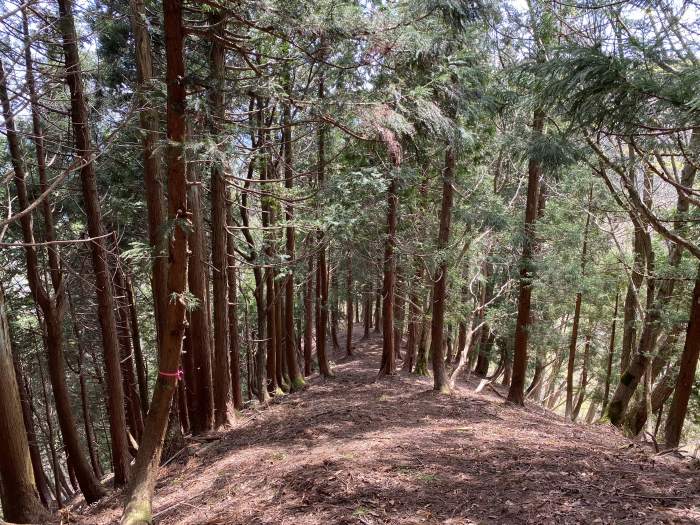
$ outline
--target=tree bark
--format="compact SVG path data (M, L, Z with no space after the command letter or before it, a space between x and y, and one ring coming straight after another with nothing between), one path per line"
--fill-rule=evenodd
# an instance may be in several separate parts
M314 278L314 262L312 258L309 258L308 265L308 273L305 281L304 296L304 376L307 377L312 374L312 360L313 338L313 321L314 309L313 300Z
M644 279L643 268L645 259L644 248L643 231L639 225L635 224L633 243L634 260L630 278L627 288L623 309L621 354L620 355L620 372L622 375L629 365L630 360L637 337L636 298Z
M145 428L144 435L135 464L129 497L121 521L122 525L146 525L152 522L152 499L171 403L176 386L178 369L185 326L185 295L187 288L187 233L189 218L187 203L187 180L184 154L185 132L185 106L186 102L184 57L183 52L184 30L182 23L182 0L164 0L164 26L166 57L167 108L167 123L168 195L169 219L174 225L169 244L168 300L162 341L159 350L159 372Z
M156 324L157 339L160 343L163 333L163 324L168 300L167 293L168 279L167 240L163 234L162 227L166 219L166 212L160 155L158 149L159 118L158 112L149 102L149 96L153 91L153 73L151 40L146 16L145 0L129 0L131 29L133 35L137 76L137 95L142 108L139 112L139 120L142 136L144 176L147 210L149 243L154 253L152 269L152 287Z
M147 371L141 346L141 341L138 317L135 296L131 277L127 274L125 283L127 297L133 350L134 352L134 360L136 368L142 414L145 418L148 410L148 384Z
M328 322L328 278L325 241L323 232L319 232L318 237L320 247L317 266L317 288L316 292L317 300L316 343L317 357L321 376L328 378L334 375L330 367L326 350L326 341ZM326 161L325 154L327 129L324 123L319 123L318 130L318 151L317 180L320 189L325 185L325 177ZM319 78L318 97L321 104L325 96L325 79L322 71Z
M285 349L286 362L291 391L296 391L302 388L305 382L297 362L295 345L296 337L294 323L294 300L295 296L294 289L295 266L289 269L284 282L285 290L284 315ZM288 99L283 106L283 140L285 189L290 193L293 189L294 175L294 168L291 103ZM290 199L285 205L285 218L287 225L285 232L286 255L291 265L296 257L295 249L294 204ZM291 81L287 74L287 95L291 100L292 94Z
M94 502L101 498L105 493L94 475L81 446L73 413L66 381L63 345L63 312L65 308L65 297L63 280L59 271L54 282L54 294L50 295L48 291L43 285L40 278L38 256L34 243L33 223L31 215L25 215L20 220L25 248L28 283L35 302L43 314L48 334L45 340L50 365L49 369L59 423L68 455L75 458L82 490L88 502ZM0 62L0 97L2 104L8 146L12 163L20 210L28 209L29 203L26 186L26 178L22 152L7 91L5 70Z
M243 408L243 401L241 384L240 363L240 342L238 318L237 273L237 268L235 256L235 236L229 231L227 234L227 265L228 295L228 308L230 368L230 376L234 407L237 411ZM233 224L232 213L232 205L228 208L230 224ZM251 350L248 348L248 356ZM250 383L250 375L247 382Z
M396 240L397 212L398 202L397 187L398 183L396 177L392 175L387 194L387 235L385 241L385 247L383 265L383 288L382 295L383 299L382 308L383 331L382 350L382 358L379 376L395 375L394 324L394 305L395 293L396 265L394 253Z
M614 311L611 326L610 339L607 362L605 382L602 404L602 413L605 413L609 399L610 385L612 374L612 366L615 347L616 327L619 303L619 290L616 294Z
M48 509L51 502L51 496L44 468L38 441L34 424L34 408L28 380L23 374L17 354L13 354L13 361L15 372L15 376L17 381L21 403L23 419L28 441L29 451L35 480L36 484L42 504Z
M348 258L346 289L347 296L346 301L346 318L347 322L346 329L346 357L352 356L352 338L354 315L353 309L354 303L353 273L352 270L352 260Z
M369 338L371 329L372 319L372 299L370 293L365 289L363 293L363 338L361 339L365 340Z
M569 349L567 372L567 382L566 393L565 416L568 419L575 419L572 412L573 408L573 378L578 338L578 332L580 320L582 297L582 292L579 290L576 295L575 306ZM587 213L584 227L582 248L580 261L581 279L585 277L586 260L588 241L588 233L590 221L590 213ZM589 210L591 205L593 187L591 183L589 191L587 210Z
M188 263L188 283L189 291L198 303L189 313L190 321L189 328L195 376L194 409L189 414L191 429L194 434L208 432L214 428L214 405L212 381L212 360L209 312L209 292L207 284L207 268L208 256L206 245L198 168L189 163L187 167L188 187L188 204L191 214L191 228L188 239L188 247L191 253Z
M2 481L2 488L1 492L3 516L11 521L22 522L45 522L48 518L48 514L40 502L36 486L27 436L24 423L19 389L15 373L9 328L3 290L0 286L0 375L4 384L0 391L0 439L3 451L0 455L0 477Z
M103 473L97 450L97 444L92 422L87 395L87 383L83 363L83 359L85 351L82 340L81 333L73 307L71 296L67 294L74 334L78 348L78 371L80 386L80 392L81 406L86 440L91 463L96 476L101 479Z
M571 418L574 423L577 419L585 397L588 380L588 372L590 356L590 351L591 337L589 332L586 338L584 349L583 365L581 375L577 401L571 413Z
M118 323L117 327L121 357L121 368L125 398L126 414L129 428L133 437L139 443L143 430L143 416L135 372L134 353L131 345L132 339L127 300L126 279L118 260L114 273L114 283L117 294L116 303L117 308L116 312ZM115 254L117 252L116 237L113 233Z
M107 391L115 486L125 485L129 478L129 464L123 390L120 365L120 354L115 313L115 303L108 261L109 255L106 244L95 170L94 154L90 138L89 122L81 69L77 35L72 10L72 0L59 0L60 28L65 58L65 80L71 95L71 108L70 112L76 152L82 163L80 174L89 235L94 239L90 244L98 304L98 316L101 330L108 386ZM79 478L86 475L80 472L85 466L79 464L78 458L72 456Z
M423 271L421 262L419 262L414 281L409 288L409 306L408 317L407 344L405 357L402 369L409 374L413 369L416 363L417 345L419 336L420 322L420 311L418 290L418 286L422 279Z
M507 398L509 402L519 405L524 405L524 389L527 366L527 359L528 341L531 317L530 313L532 289L532 281L534 277L533 256L536 243L535 232L535 225L537 217L540 180L542 173L542 166L538 160L531 158L528 165L528 186L524 225L523 248L520 272L520 284L516 325L513 367L513 375ZM534 111L533 124L533 134L542 134L544 128L544 113L538 109Z
M444 252L448 247L450 235L450 229L453 201L455 169L455 153L452 145L447 145L445 156L445 165L442 175L442 199L440 213L437 247L440 258L433 280L432 302L431 339L430 351L432 360L434 386L434 390L444 393L449 393L450 387L445 368L443 341L448 266L447 257Z
M700 355L700 270L693 291L689 320L684 348L680 361L680 367L674 393L666 419L665 434L665 448L676 448L680 442L681 434L696 373L698 359Z
M214 357L213 376L214 426L218 427L231 424L231 380L229 330L229 318L227 264L227 213L226 184L222 162L216 158L211 169L211 231L213 288ZM226 18L220 10L209 14L209 20L211 35L211 46L209 58L210 76L209 100L210 114L209 129L216 143L221 143L221 134L225 118L224 106L225 56L224 36L226 31Z
M331 320L330 324L331 332L331 338L333 349L335 352L339 351L340 347L338 335L339 315L339 308L338 293L339 289L338 282L338 275L337 268L329 267L330 297L329 296L330 304L330 314Z
M402 359L401 349L401 345L403 337L404 324L405 320L405 297L401 292L403 281L401 272L398 269L395 273L396 279L394 299L394 345L394 351L396 359Z

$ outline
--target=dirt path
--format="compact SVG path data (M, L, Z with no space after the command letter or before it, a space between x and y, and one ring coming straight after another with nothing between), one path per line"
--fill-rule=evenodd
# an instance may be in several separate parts
M375 383L380 354L379 339L373 339L367 344L358 344L356 358L336 365L337 379L327 381L312 377L308 390L285 397L265 410L245 413L236 428L214 443L197 445L164 468L153 505L158 523L203 525L254 524L341 524L602 523L700 523L700 471L685 463L662 456L657 457L625 439L606 426L573 425L536 406L524 411L506 405L496 395L476 394L466 386L450 397L433 394L430 379L402 375ZM115 522L122 505L117 494L79 517L92 525Z

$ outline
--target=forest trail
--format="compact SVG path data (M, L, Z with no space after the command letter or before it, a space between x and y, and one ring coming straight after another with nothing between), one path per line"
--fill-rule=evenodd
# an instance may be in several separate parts
M668 456L660 456L624 438L609 427L572 424L532 404L527 411L509 406L493 393L474 394L472 385L462 385L452 397L433 394L431 379L402 375L375 382L381 353L381 338L360 342L358 334L354 358L336 361L336 379L325 381L314 375L305 391L283 397L264 410L243 412L235 428L213 442L193 443L162 470L153 501L157 523L205 525L252 524L331 524L614 523L700 523L700 478L697 468ZM122 495L117 493L80 514L70 514L79 523L97 524L114 523L121 513Z

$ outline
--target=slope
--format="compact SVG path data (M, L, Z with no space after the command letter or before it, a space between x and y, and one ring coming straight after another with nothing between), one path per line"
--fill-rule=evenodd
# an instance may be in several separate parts
M607 425L580 425L568 423L558 416L533 405L524 411L505 404L495 395L473 393L473 385L463 386L450 398L432 393L430 379L402 375L376 382L381 340L357 343L356 358L336 364L337 379L326 381L314 377L305 391L283 397L264 410L250 410L241 415L236 427L213 441L193 442L162 470L153 507L159 524L298 524L539 523L700 523L700 477L696 466L667 456L659 456L624 438ZM115 523L121 510L121 497L117 494L91 508L75 509L72 519L89 524Z

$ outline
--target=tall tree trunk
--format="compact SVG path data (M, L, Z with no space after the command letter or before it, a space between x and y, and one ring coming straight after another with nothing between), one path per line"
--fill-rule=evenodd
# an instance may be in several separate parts
M189 312L192 355L194 362L195 384L196 391L194 393L195 409L189 413L191 429L194 434L210 431L214 426L214 406L212 379L212 360L209 312L209 292L207 284L207 270L208 254L206 245L198 168L193 163L187 165L187 175L189 184L187 201L191 212L191 228L188 239L188 247L191 253L188 263L188 283L189 291L197 302L196 307Z
M214 355L213 378L214 422L215 428L230 424L231 406L231 380L229 334L227 274L227 234L226 227L227 219L226 185L222 163L216 158L211 169L211 230L213 289ZM217 144L221 141L221 133L225 117L224 110L225 49L223 41L226 28L226 19L220 11L209 14L209 21L211 28L211 47L209 59L210 73L209 103L210 109L210 119L209 128Z
M576 421L580 412L585 397L588 378L588 373L590 354L591 335L589 333L586 337L584 348L584 355L577 401L571 412L571 417L572 421Z
M234 407L238 410L243 409L243 404L240 369L240 342L238 318L237 273L237 268L235 256L235 236L229 231L227 234L227 271L226 269L228 284L228 316L229 330L230 376ZM233 224L232 211L232 205L228 209L230 224ZM250 375L247 382L250 383Z
M541 392L544 378L545 366L546 349L540 346L538 346L536 350L535 364L534 373L530 384L526 390L526 398L531 398L536 401L540 401Z
M19 389L15 374L9 329L3 289L0 286L0 375L4 384L0 391L0 439L3 451L0 455L0 476L2 483L1 497L3 514L6 519L18 522L45 522L48 518L46 510L40 502L35 482L28 441L23 418Z
M651 394L651 403L652 413L659 412L662 408L664 404L673 393L675 389L680 361L680 358L662 377L656 384ZM636 404L635 409L628 412L625 427L632 435L637 435L643 430L649 415L646 399L640 399Z
M87 384L83 367L83 351L79 348L78 365L78 370L80 386L80 392L81 406L86 440L93 470L98 478L102 478L103 474L97 450L97 444L91 417L87 394Z
M118 322L117 326L121 356L121 368L125 398L126 414L129 428L136 441L140 441L143 430L143 416L135 372L134 354L131 344L132 340L127 301L126 279L118 260L114 273L114 280L115 290L118 294L116 302L117 309L116 313ZM116 242L116 236L113 232L115 254L117 253Z
M647 261L647 273L650 277L647 286L647 303L645 317L637 351L624 371L608 408L608 415L612 424L619 426L624 423L626 411L630 400L650 364L661 328L661 310L672 300L676 279L663 279L658 287L658 293L654 294L657 284L654 276L654 255L649 234L644 231L645 243L644 249ZM676 213L681 219L674 222L673 227L676 234L683 234L686 228L686 218L690 203L683 193L679 191L676 206ZM696 164L689 162L682 168L680 184L685 187L693 187L697 170ZM684 248L678 244L674 244L669 248L668 267L675 268L680 265ZM645 177L644 198L646 206L651 208L651 187L650 177L647 173ZM700 134L693 132L690 140L692 149L697 150L700 145ZM636 190L627 180L626 189L631 196Z
M314 305L313 301L314 277L314 262L312 258L309 258L308 265L308 273L305 281L304 294L304 376L307 377L312 374L312 358L313 336L313 323Z
M294 289L295 265L288 272L284 281L285 291L284 313L285 351L287 370L291 390L296 391L302 388L305 382L297 362L295 345L296 339L294 320L294 300L295 296ZM283 141L285 189L290 193L293 189L294 171L291 100L284 103L283 110ZM285 206L285 218L287 225L285 232L285 248L289 263L293 265L296 256L295 249L294 206L293 201L288 200ZM292 95L291 81L287 79L287 95L291 99Z
M609 399L610 385L612 374L612 368L615 346L616 327L619 303L619 290L616 294L614 311L611 326L610 339L607 362L604 391L602 403L602 413L605 413Z
M39 190L43 194L48 190L48 182L46 170L46 154L44 140L44 133L41 121L38 96L34 76L34 64L32 52L32 41L29 30L29 23L26 9L22 9L22 22L23 28L25 67L27 88L29 95L32 119L32 139L34 144L36 157L36 164L39 177ZM29 384L21 383L20 388L20 393L23 411L36 483L43 503L48 506L50 499L48 483L44 472L33 421L33 411ZM47 246L50 278L55 291L60 291L63 277L60 256L57 246ZM45 198L41 205L44 227L44 237L47 242L53 242L55 238L55 228L50 198ZM19 365L16 361L17 378L21 377ZM57 504L60 508L60 492L56 497Z
M328 283L326 249L323 232L319 232L318 237L320 245L317 267L317 288L316 292L317 300L316 341L317 356L320 374L326 378L334 375L330 367L326 350L326 341L328 321ZM319 188L323 188L325 181L326 160L325 155L327 128L321 121L318 126L318 150L317 181ZM318 93L319 100L322 104L325 97L325 80L324 75L322 71L319 78Z
M665 434L665 448L677 447L680 442L681 434L695 377L698 359L700 355L700 269L693 291L689 320L684 348L680 361L680 367L674 393L666 419Z
M445 393L450 392L450 387L446 373L444 356L443 339L448 267L445 251L449 245L451 219L453 202L455 167L455 153L452 145L448 144L445 153L445 164L442 176L442 199L440 211L437 249L441 259L438 264L433 280L432 301L431 339L430 350L432 361L434 384L434 390Z
M284 321L283 310L284 304L281 282L275 277L274 287L276 300L274 310L276 331L275 344L276 361L277 365L276 368L277 382L282 391L288 392L288 377L286 373L286 362L284 348Z
M338 276L337 267L335 268L329 268L330 296L330 313L331 321L330 325L331 329L331 339L334 351L338 351L340 347L338 335L339 315L339 309L338 292L339 288L338 283Z
M369 339L370 335L372 319L372 298L369 292L365 289L363 293L364 302L363 303L363 340Z
M486 350L486 343L490 329L484 320L486 311L486 304L491 300L492 286L493 281L490 277L490 269L488 265L484 266L484 282L479 284L479 306L475 323L476 329L472 339L471 346L469 352L468 366L470 366L475 359L474 373L480 377L486 377L489 366L489 356Z
M101 479L103 473L98 454L96 438L94 432L87 394L87 383L83 363L83 359L85 351L82 339L82 334L74 311L70 292L67 296L73 327L74 334L78 348L78 373L79 377L81 406L86 440L91 463L96 476Z
M87 501L94 502L101 498L105 493L94 475L81 446L73 413L65 375L65 363L63 349L63 313L65 306L65 297L63 280L59 270L54 283L54 295L50 295L41 282L37 252L34 243L33 225L31 215L24 215L20 220L25 248L28 283L35 302L43 314L48 335L45 339L50 365L49 369L59 422L67 453L76 460L81 487ZM20 143L16 130L7 90L5 69L0 62L0 95L5 123L7 141L13 168L20 210L25 210L29 205L25 178L25 171Z
M135 296L131 277L127 275L125 284L128 304L129 316L132 340L132 345L134 353L134 360L136 368L142 414L145 418L148 410L148 382L147 371L141 346L141 341L138 317Z
M398 182L396 176L392 176L389 186L387 196L387 236L385 240L385 247L383 265L383 309L382 313L383 325L382 358L379 374L380 376L391 375L395 374L394 327L394 311L396 265L394 253L396 240L397 212L398 204L397 186Z
M542 173L541 162L531 157L528 166L528 185L524 226L523 249L521 262L517 319L516 323L513 366L513 374L507 400L518 405L524 405L524 390L527 367L527 360L528 340L531 317L530 313L532 289L532 281L534 277L533 263L532 259L536 244L535 231L535 225L537 217L540 180ZM534 111L533 124L533 135L541 135L544 129L544 113L538 109Z
M127 504L121 520L122 525L146 525L152 522L151 503L173 396L176 386L185 325L187 278L187 224L189 220L187 201L187 180L184 154L186 93L185 88L185 71L183 51L184 31L182 24L182 0L164 0L164 27L166 55L168 167L168 195L169 219L174 224L169 247L168 298L163 336L159 350L159 371L141 445L137 457Z
M49 402L43 366L37 356L37 365L39 372L42 391L44 410L44 417L46 424L46 436L48 443L50 462L53 475L54 489L55 497L58 509L62 508L63 504L61 496L61 489L59 475L58 457L54 439L53 424L50 409Z
M113 290L108 262L109 258L104 231L95 170L94 153L90 138L89 122L81 69L77 35L72 10L72 0L58 0L60 23L65 59L65 80L71 95L71 108L70 112L76 152L82 163L80 171L83 197L87 219L87 230L93 240L90 244L98 304L98 314L101 331L108 385L107 389L115 486L123 486L129 479L129 464L123 390L120 365L120 356ZM76 457L72 457L79 477L84 476L81 472L83 465L78 464Z
M276 303L274 280L274 270L268 266L265 270L266 296L266 306L265 315L267 335L267 350L266 371L268 383L268 392L275 395L280 387L277 376L277 354L275 345L277 336L277 327L275 311Z
M410 373L416 363L417 345L419 336L420 322L420 307L418 303L420 299L418 293L418 286L422 279L423 272L422 265L419 261L415 276L415 281L409 286L409 302L408 319L407 344L405 357L402 369L406 372Z
M346 318L347 322L346 327L346 342L345 346L346 350L346 356L348 357L352 356L352 338L354 315L353 309L354 303L353 275L352 268L352 261L350 257L348 257L347 277L346 284L346 291L347 295L346 302Z
M643 270L644 260L644 247L643 234L640 227L635 225L633 246L634 260L630 280L628 284L623 309L623 317L622 328L623 332L622 339L620 359L620 373L622 374L628 367L637 336L636 301L637 293L641 286L644 278Z
M44 506L48 508L51 502L51 496L44 468L35 428L34 423L34 408L28 379L23 374L17 354L13 354L13 361L19 392L21 403L23 419L28 441L29 451L33 469L34 477L41 501Z
M166 210L164 194L164 184L162 178L161 157L158 151L159 118L157 109L150 105L149 96L154 91L151 42L144 0L129 0L131 29L133 35L137 77L137 95L142 108L139 112L139 122L142 135L143 162L148 224L148 233L149 243L155 254L152 269L152 287L156 324L157 341L161 341L168 299L167 294L168 279L167 240L163 234L163 225L166 219Z
M34 65L32 53L32 40L30 36L27 10L23 8L23 31L25 50L25 66L27 86L29 94L32 118L32 138L35 148L37 169L39 177L39 189L42 194L48 190L48 183L46 169L46 154L44 140L44 133L41 121L39 102L34 75ZM59 288L63 278L59 251L56 245L47 247L50 279L55 290ZM41 207L44 225L44 237L47 242L53 242L55 238L55 227L50 198L45 198L42 203Z
M266 371L267 351L267 340L269 336L267 333L267 329L265 291L265 280L263 275L259 266L254 267L254 275L256 286L254 297L256 302L257 338L257 343L255 366L255 386L257 390L257 396L259 401L264 404L269 401L269 397L267 385L268 380Z
M575 306L569 349L567 372L567 379L565 413L565 417L573 419L573 378L578 338L578 333L580 320L582 297L582 292L579 290L576 295ZM590 213L587 213L584 227L582 248L580 261L581 279L585 277L586 260L588 240L588 233L590 221ZM587 210L589 210L591 205L593 187L591 183L589 191Z
M395 273L396 277L394 304L394 352L397 359L402 359L401 349L401 345L403 337L404 324L405 320L405 296L401 292L403 281L401 272L398 269Z
M381 306L382 298L382 289L380 285L377 285L375 292L374 318L374 333L381 333L382 323L382 304Z
M414 369L414 374L421 376L429 376L428 365L428 340L430 332L430 327L428 323L428 317L430 314L430 308L430 306L424 314L421 323L416 362Z
M507 340L502 340L502 357L504 369L503 377L501 382L502 386L509 387L512 376L512 354L509 350Z

